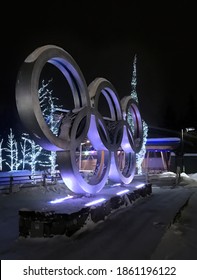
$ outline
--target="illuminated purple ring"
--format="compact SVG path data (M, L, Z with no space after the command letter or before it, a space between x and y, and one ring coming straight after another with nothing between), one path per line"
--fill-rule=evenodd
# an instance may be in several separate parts
M121 99L121 104L123 112L123 119L128 122L128 116L130 111L134 125L134 128L133 135L135 146L134 144L134 149L137 154L140 150L141 150L143 142L143 128L141 115L139 111L138 104L131 96L126 96Z
M136 154L134 149L135 147L133 138L133 134L127 122L125 121L120 121L119 125L123 130L123 134L121 144L122 151L117 149L118 150L113 151L111 157L111 164L109 174L109 179L114 182L117 182L127 184L131 183L133 179L135 174L136 164ZM124 156L124 160L125 164L122 168L118 159L118 152L123 154Z
M103 94L107 100L110 111L111 116L110 117L112 122L116 122L118 123L117 127L113 130L113 139L110 139L110 143L106 146L111 152L111 161L109 173L109 179L115 182L122 182L128 185L132 180L134 176L136 165L136 158L134 149L135 147L132 132L127 122L123 120L123 114L121 104L115 89L113 85L107 80L103 78L97 78L88 86L89 94L91 99L91 103L95 110L98 111L98 105L101 94ZM118 161L118 155L117 153L120 146L121 146L124 152L125 160L127 161L127 165L121 171ZM97 124L97 131L99 127Z
M96 124L95 119L99 117L99 113L93 112L93 110L88 111L86 108L79 113L74 122L72 131L71 136L71 145L69 151L61 152L57 152L57 159L59 163L59 167L61 174L63 180L69 189L76 193L89 193L93 194L97 193L105 186L108 176L110 165L111 154L107 148L103 145L102 141L101 136L96 128ZM79 167L77 166L75 153L77 147L81 144L76 140L76 136L81 120L86 117L88 120L90 117L90 123L87 135L92 144L97 151L97 165L98 167L89 182L84 179L80 173ZM109 142L109 138L104 123L102 128L106 138ZM86 137L86 131L83 135L83 139L87 138ZM91 115L89 118L89 113ZM80 139L82 137L80 134ZM95 118L95 114L97 115Z
M91 103L91 104L97 112L98 110L99 99L101 95L101 94L105 97L109 107L110 113L109 121L114 122L118 122L122 120L122 110L120 101L115 88L114 87L111 82L110 82L104 78L96 78L88 87ZM116 135L106 145L110 151L115 150L119 147L122 140L122 138L123 130L119 128L118 130L114 131L115 134L119 134L119 137ZM108 121L103 118L106 123ZM97 128L99 128L99 125L97 125Z

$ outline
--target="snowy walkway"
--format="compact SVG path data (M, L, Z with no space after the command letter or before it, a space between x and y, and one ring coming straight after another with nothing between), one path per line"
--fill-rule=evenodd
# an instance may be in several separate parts
M93 259L178 259L197 259L197 247L196 243L197 229L197 185L195 180L191 178L192 186L189 185L190 182L187 177L187 182L174 188L169 185L152 184L153 193L149 196L138 200L129 207L120 209L109 216L104 222L100 222L94 226L90 224L88 230L80 232L69 238L65 236L56 236L52 238L28 238L18 237L18 214L17 209L19 209L22 201L24 202L24 196L21 201L19 194L16 201L12 201L11 196L0 196L0 203L4 201L0 216L1 231L0 234L0 255L1 259ZM26 207L30 201L34 201L34 193L26 197ZM42 200L37 202L42 204Z

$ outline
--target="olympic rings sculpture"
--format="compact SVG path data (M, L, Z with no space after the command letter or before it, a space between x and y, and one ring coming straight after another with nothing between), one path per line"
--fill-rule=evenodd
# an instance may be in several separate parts
M16 85L16 103L18 112L21 120L24 125L37 144L48 150L57 152L57 162L63 182L72 192L82 194L86 193L93 194L98 193L105 185L108 179L116 183L130 184L133 179L135 173L136 163L136 153L140 151L143 139L142 120L138 107L138 103L129 96L125 96L120 101L116 90L111 82L103 78L96 78L87 86L85 79L79 67L70 54L60 47L53 45L46 45L34 50L24 61L18 73ZM63 75L67 81L72 92L74 106L73 110L75 114L69 131L64 128L65 124L62 122L59 135L54 135L48 126L43 116L38 95L39 85L39 80L43 67L48 63L54 65ZM97 154L96 168L88 180L83 177L76 159L76 154L82 142L88 138ZM102 94L108 103L110 114L109 118L103 117L99 111L98 106ZM128 124L128 115L132 116L133 128Z

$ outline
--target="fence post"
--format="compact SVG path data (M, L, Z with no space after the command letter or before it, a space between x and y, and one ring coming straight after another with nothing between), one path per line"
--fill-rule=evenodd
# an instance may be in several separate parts
M9 189L9 193L12 193L13 187L13 176L10 176L10 180Z
M46 179L47 175L44 173L42 174L43 180L43 185L45 188L46 184Z

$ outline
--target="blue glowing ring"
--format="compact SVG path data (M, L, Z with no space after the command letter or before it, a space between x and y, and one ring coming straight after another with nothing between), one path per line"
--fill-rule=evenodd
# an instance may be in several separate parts
M119 124L123 130L123 134L121 143L120 148L112 152L111 159L111 164L109 174L109 179L114 182L124 183L125 184L129 184L133 179L135 173L136 163L136 159L135 146L133 136L133 134L130 127L126 121L121 121Z
M74 122L71 134L71 143L70 150L65 152L57 152L57 159L62 178L67 187L76 193L89 193L94 194L99 192L105 185L108 176L110 165L111 158L111 154L109 150L103 145L103 140L100 135L96 127L95 114L97 115L97 119L99 114L91 110L88 111L86 107L85 110L83 110L79 113ZM97 152L97 167L92 175L88 181L81 175L78 162L76 162L76 152L80 145L85 139L87 135L88 137ZM87 134L86 132L80 133L80 137L78 141L77 137L77 133L79 129L81 123L84 118L90 119L89 128ZM104 124L103 125L104 130L102 135L105 134L105 138L109 143L109 138L106 130ZM89 113L91 115L89 118Z

